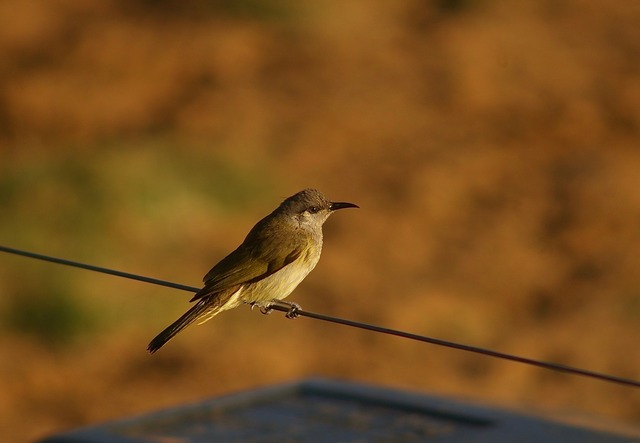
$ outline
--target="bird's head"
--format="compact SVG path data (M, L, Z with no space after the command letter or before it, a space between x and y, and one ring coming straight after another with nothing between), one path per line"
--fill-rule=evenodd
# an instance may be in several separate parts
M296 219L300 225L320 227L334 211L347 208L358 208L356 204L345 202L333 202L329 200L319 191L315 189L304 189L285 200L280 206L286 214Z

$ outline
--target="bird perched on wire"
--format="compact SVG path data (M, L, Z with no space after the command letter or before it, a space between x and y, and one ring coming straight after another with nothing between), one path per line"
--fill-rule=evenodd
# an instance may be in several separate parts
M296 303L282 302L313 269L319 260L323 241L322 225L334 211L346 208L358 208L356 204L345 202L330 202L319 190L305 189L283 201L275 210L257 223L250 231L241 245L218 263L204 276L204 286L191 300L195 305L151 341L147 349L150 353L154 353L179 332L194 322L202 324L221 312L238 306L243 303L258 307L264 312L269 312L269 306L275 303L287 304L290 308L286 316L293 319L300 308Z

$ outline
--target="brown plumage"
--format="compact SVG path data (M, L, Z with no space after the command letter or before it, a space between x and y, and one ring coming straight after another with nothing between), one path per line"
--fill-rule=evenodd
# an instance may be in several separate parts
M219 313L246 303L265 308L274 300L281 300L288 296L316 265L320 257L322 246L322 225L334 210L358 206L352 203L328 201L318 190L306 189L283 201L273 212L261 220L253 227L240 246L214 266L204 277L204 286L191 300L195 305L152 340L148 347L148 352L155 352L179 332L194 322L204 323Z

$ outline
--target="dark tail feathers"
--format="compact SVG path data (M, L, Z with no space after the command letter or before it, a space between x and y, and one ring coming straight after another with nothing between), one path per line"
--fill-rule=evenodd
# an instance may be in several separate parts
M149 344L147 348L148 351L153 354L177 334L202 316L203 312L211 306L207 306L207 299L202 299L177 320L156 336Z

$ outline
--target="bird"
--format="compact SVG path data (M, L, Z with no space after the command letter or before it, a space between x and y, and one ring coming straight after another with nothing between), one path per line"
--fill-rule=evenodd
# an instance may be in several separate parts
M177 334L196 321L201 325L221 312L237 307L244 303L261 309L262 313L268 313L273 304L286 304L289 308L287 318L294 318L300 306L295 303L283 301L315 267L320 258L323 241L322 226L332 213L340 209L360 207L350 202L332 202L316 189L307 188L287 198L272 212L257 223L238 247L214 266L203 278L204 285L189 302L196 302L189 310L155 337L149 344L147 349L152 355Z

